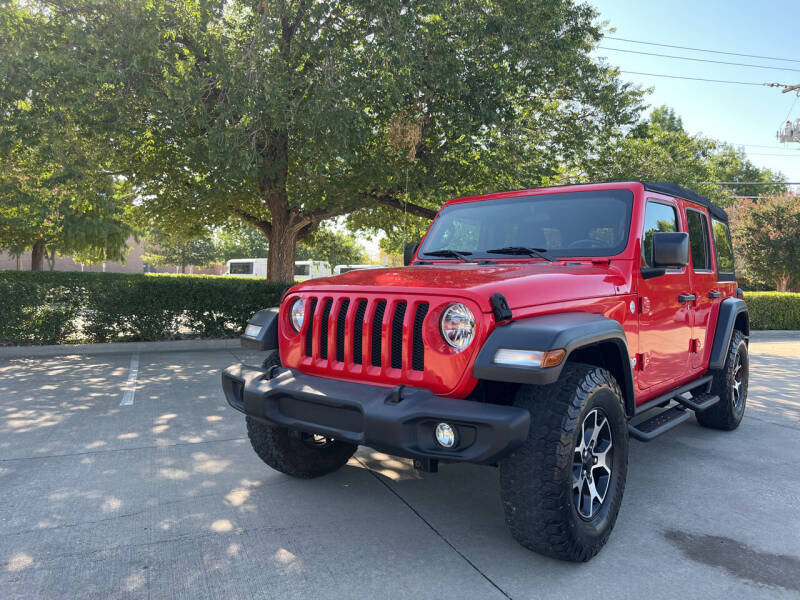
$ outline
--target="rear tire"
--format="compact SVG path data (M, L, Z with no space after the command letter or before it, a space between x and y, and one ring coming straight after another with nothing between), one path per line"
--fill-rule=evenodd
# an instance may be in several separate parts
M583 364L567 363L558 381L548 386L522 385L514 404L529 409L532 417L528 440L511 455L500 462L501 493L507 523L514 538L525 547L548 556L574 562L587 561L603 547L611 533L621 504L626 480L628 443L627 421L622 394L616 379L605 369Z
M712 381L711 394L720 396L720 401L703 411L696 413L696 418L699 424L705 427L722 430L734 430L739 426L745 411L748 385L749 381L749 360L748 349L743 332L734 329L725 363L722 369L713 371L714 377Z
M346 443L321 436L294 431L282 427L274 426L248 416L246 420L248 436L255 452L268 466L280 472L299 478L315 478L331 473L344 466L357 449L357 445ZM278 352L273 352L263 361L262 368L268 370L281 364Z

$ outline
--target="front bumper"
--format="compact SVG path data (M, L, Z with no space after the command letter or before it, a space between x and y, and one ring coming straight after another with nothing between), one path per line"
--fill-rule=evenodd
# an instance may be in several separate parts
M249 416L272 424L366 446L397 456L481 463L493 463L517 448L527 439L530 423L530 412L522 408L440 397L425 389L408 387L390 388L306 375L289 369L277 369L272 377L262 368L244 365L234 365L222 372L222 387L229 405ZM434 437L434 428L440 421L456 426L459 440L453 449L444 449L437 444Z

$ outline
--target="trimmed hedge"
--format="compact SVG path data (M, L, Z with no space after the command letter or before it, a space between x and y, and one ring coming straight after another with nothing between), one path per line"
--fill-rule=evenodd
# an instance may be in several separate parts
M270 283L260 279L189 275L0 271L0 345L17 345L120 341L149 341L190 337L231 337L239 334L248 318L261 308L278 305L283 291L292 284ZM744 297L749 309L752 329L800 330L800 293L746 292Z
M749 310L751 329L774 330L800 330L800 293L758 292L745 292L744 298Z
M0 343L17 345L120 341L148 341L192 337L229 337L239 334L247 319L257 310L278 304L284 290L292 284L270 283L261 279L186 275L0 271Z

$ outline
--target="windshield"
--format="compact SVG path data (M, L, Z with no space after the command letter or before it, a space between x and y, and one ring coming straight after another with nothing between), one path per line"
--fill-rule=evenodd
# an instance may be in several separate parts
M310 273L310 265L306 264L297 265L296 263L295 268L295 276L308 276Z
M458 203L445 208L435 220L423 242L418 256L442 250L452 250L469 254L471 259L483 258L492 259L526 256L519 251L520 247L548 250L548 255L566 257L593 256L610 256L620 253L627 244L634 193L628 190L599 190L584 192L570 192ZM508 254L496 250L509 249ZM430 256L439 259L450 257Z

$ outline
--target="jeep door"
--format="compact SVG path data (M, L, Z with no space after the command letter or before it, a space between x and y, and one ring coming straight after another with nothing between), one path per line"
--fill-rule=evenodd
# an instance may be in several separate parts
M691 336L691 303L684 299L691 289L688 266L681 269L668 269L664 275L645 279L640 275L638 284L640 297L639 342L642 363L639 367L638 386L643 389L683 377L687 374L689 363L689 347ZM648 199L646 204L642 240L641 267L652 267L653 234L657 232L670 232L685 231L677 202L659 199Z
M710 340L710 324L714 322L714 312L722 295L717 282L717 277L712 265L709 222L707 214L700 208L687 205L685 213L689 235L692 293L695 297L693 304L691 355L691 369L696 370L703 368L705 352L709 351Z

